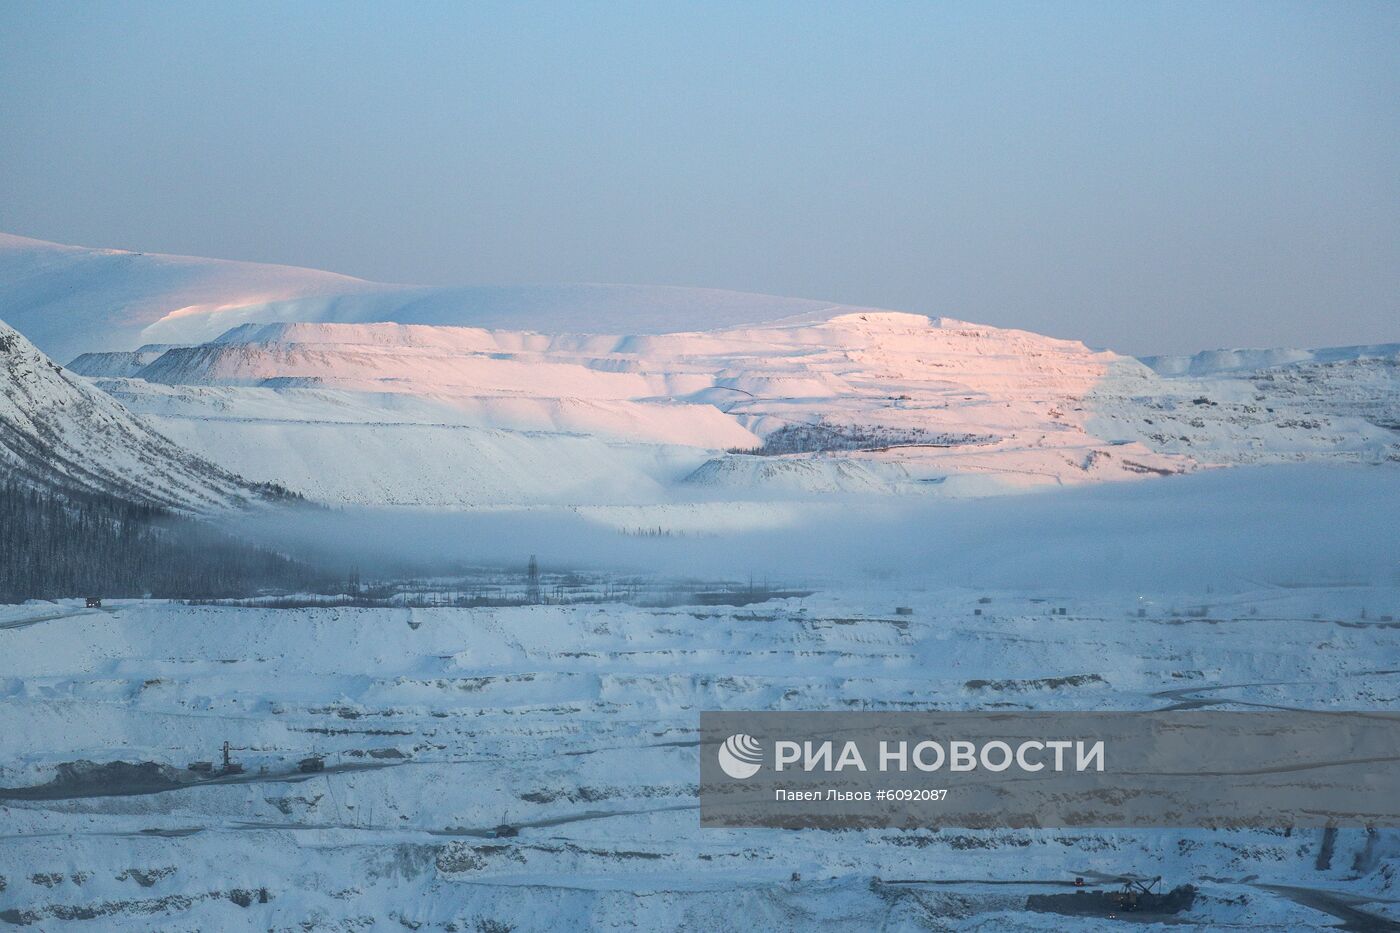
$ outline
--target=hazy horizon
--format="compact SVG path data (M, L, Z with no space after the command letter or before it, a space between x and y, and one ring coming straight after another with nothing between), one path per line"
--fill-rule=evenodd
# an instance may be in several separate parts
M378 281L433 285L600 282L710 287L905 310L1032 330L1140 355L1240 346L1319 346L1400 341L1400 68L1400 7L1391 4L1043 5L1019 4L808 8L802 5L426 5L404 8L257 4L192 8L169 3L9 4L0 15L0 230L63 243L306 266Z

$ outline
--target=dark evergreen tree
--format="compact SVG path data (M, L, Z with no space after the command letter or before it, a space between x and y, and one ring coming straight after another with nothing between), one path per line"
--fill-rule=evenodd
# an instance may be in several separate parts
M54 494L14 482L0 483L0 602L85 596L183 598L242 596L269 589L301 589L320 584L320 575L304 564L274 552L244 543L200 522L148 506L98 494Z

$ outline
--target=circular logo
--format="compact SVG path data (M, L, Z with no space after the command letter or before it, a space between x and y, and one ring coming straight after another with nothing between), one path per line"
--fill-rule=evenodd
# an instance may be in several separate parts
M730 736L720 747L717 754L719 764L724 773L731 778L743 780L751 777L760 770L763 758L762 745L750 735L739 733Z

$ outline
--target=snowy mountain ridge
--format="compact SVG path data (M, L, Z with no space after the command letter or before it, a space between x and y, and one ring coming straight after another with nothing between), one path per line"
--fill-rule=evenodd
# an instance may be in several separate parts
M1191 375L1200 376L1283 367L1312 363L1331 363L1376 360L1400 361L1400 343L1390 343L1311 349L1267 348L1206 350L1189 356L1171 355L1141 357L1142 362L1160 375L1167 376Z
M23 331L75 351L72 365L177 443L233 473L283 485L320 501L380 505L486 507L562 504L586 509L671 505L700 497L736 499L852 493L957 496L1172 475L1214 466L1299 460L1379 464L1400 462L1400 370L1394 345L1311 351L1213 351L1193 357L1134 358L1039 334L914 314L702 289L601 285L433 289L382 285L308 270L78 248L0 237L0 292Z
M246 475L270 479L326 500L405 505L633 504L708 490L730 496L858 493L965 495L1168 475L1219 465L1300 460L1384 463L1400 457L1399 439L1382 416L1400 394L1394 372L1377 371L1363 393L1380 413L1349 403L1341 387L1372 361L1343 364L1321 381L1296 382L1299 372L1163 378L1135 359L1032 333L897 312L850 312L808 322L782 321L727 330L664 334L562 334L419 325L286 322L238 326L205 345L169 348L127 379L100 383L184 444ZM85 363L98 376L106 364L98 354Z
M718 289L606 284L433 287L382 284L310 268L72 246L0 233L0 306L8 321L52 357L69 360L85 352L128 351L145 344L195 344L212 340L239 324L279 322L396 323L520 329L527 327L559 333L597 332L662 333L683 330L702 320L709 327L728 327L787 318L817 318L853 308L822 301L751 294Z
M86 351L132 350L145 343L189 342L182 339L149 339L141 336L147 328L163 320L193 322L245 305L321 295L381 290L385 287L346 276L303 268L66 245L0 233L0 315L48 355L64 361Z
M256 500L264 495L236 476L184 450L150 428L102 390L56 365L11 327L0 320L0 477L50 489L110 494L132 501L187 510L230 507Z

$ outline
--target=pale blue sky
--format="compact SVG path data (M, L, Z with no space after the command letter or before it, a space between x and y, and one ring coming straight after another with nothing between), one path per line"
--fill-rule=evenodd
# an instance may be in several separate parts
M11 3L0 4L0 230L67 242L289 263L378 279L432 284L597 281L703 285L871 304L1033 329L1139 353L1229 345L1328 344L1400 340L1400 3L544 3Z

